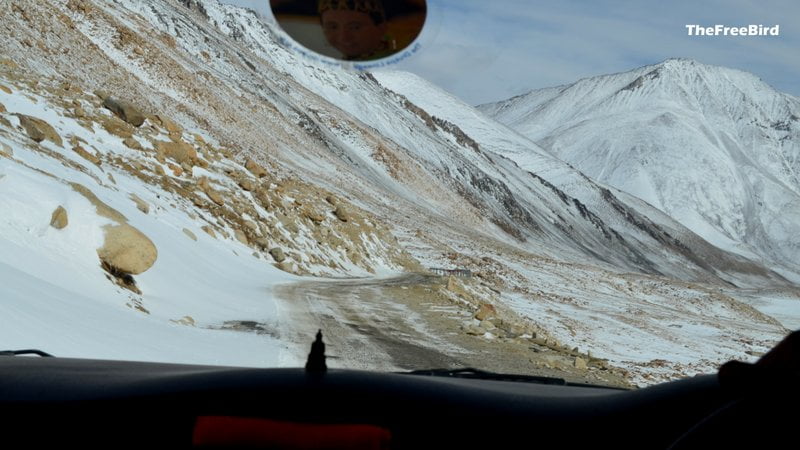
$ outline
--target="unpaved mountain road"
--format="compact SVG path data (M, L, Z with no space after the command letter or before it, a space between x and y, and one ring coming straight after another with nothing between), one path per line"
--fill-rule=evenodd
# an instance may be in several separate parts
M473 312L465 307L454 303L436 294L446 283L446 278L422 274L405 274L389 278L308 281L279 285L272 291L279 305L281 320L276 331L282 341L290 343L290 350L298 360L304 360L317 329L323 330L329 367L386 371L440 368L472 367L497 372L560 377L570 381L625 386L629 385L612 371L584 371L570 368L570 356L533 349L526 339L486 339L480 336L471 336L461 330L461 325L472 318ZM557 369L543 362L559 361Z
M406 304L386 295L389 289L433 284L437 277L415 274L406 274L394 278L311 281L282 285L275 290L276 297L282 301L281 310L288 326L280 330L281 338L297 343L298 351L307 352L317 328L323 331L330 366L357 369L392 370L439 367L454 367L463 365L454 354L467 353L464 349L455 348L427 328L425 318Z

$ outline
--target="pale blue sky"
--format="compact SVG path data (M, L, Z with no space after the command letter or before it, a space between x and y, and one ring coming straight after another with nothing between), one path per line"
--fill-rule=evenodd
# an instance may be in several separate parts
M429 22L420 39L423 50L392 68L414 72L473 104L504 99L533 89L569 83L583 77L624 71L673 57L689 57L704 63L733 67L754 73L779 90L800 96L800 0L671 0L549 0L429 0ZM685 28L686 24L742 26L753 24L780 25L781 35L777 37L689 37ZM223 2L237 4L268 12L268 0L223 0Z

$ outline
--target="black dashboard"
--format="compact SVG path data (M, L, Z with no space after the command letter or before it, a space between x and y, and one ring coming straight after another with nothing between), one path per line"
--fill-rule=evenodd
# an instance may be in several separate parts
M0 415L8 437L21 438L26 447L45 445L89 447L143 447L188 448L194 446L281 448L537 448L544 445L564 447L663 448L691 448L735 437L731 443L740 443L749 438L758 443L767 438L781 439L781 404L797 399L796 389L786 395L760 394L724 387L717 375L707 375L631 391L605 388L344 370L312 372L301 369L261 369L78 359L0 356ZM379 443L341 445L323 440L304 441L302 437L355 425L382 432ZM283 441L236 441L236 432L259 424L283 430ZM752 430L728 428L746 419ZM759 418L775 430L756 429ZM217 436L210 440L197 436L204 433ZM241 420L251 420L250 426L239 427Z

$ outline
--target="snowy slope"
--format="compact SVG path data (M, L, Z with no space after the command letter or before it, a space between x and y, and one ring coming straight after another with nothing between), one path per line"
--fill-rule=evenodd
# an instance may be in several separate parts
M245 245L216 241L199 229L198 221L169 205L181 199L143 183L120 170L96 167L69 150L44 140L45 152L36 150L20 136L0 135L0 144L14 155L0 160L0 284L2 288L0 342L6 348L41 348L60 356L255 366L271 366L295 363L294 357L283 350L287 347L277 339L227 331L210 330L228 321L251 317L275 327L278 315L268 287L295 278L269 265L257 264ZM109 223L84 196L72 189L68 183L80 183L126 217L155 243L160 255L154 267L137 278L137 286L147 294L144 298L109 282L100 267L96 251L103 243L102 225ZM0 101L10 114L21 113L48 120L63 135L79 136L88 148L106 149L110 152L133 152L122 145L121 139L106 133L88 131L56 109L44 98L29 92L0 93ZM69 225L61 231L50 226L50 214L61 204L68 211ZM146 215L128 198L131 193L149 201L154 212ZM181 231L185 228L195 232L197 243ZM220 298L235 299L235 303L218 302ZM18 118L8 115L13 126ZM191 324L180 320L191 316ZM48 157L46 151L59 156Z
M794 311L796 296L781 278L759 263L720 251L643 201L593 182L524 137L408 75L346 72L314 64L285 49L276 30L247 11L209 1L18 1L19 8L2 17L15 38L1 42L3 78L13 93L0 95L7 113L0 113L0 141L13 149L13 157L0 160L3 209L19 211L22 216L2 223L3 269L3 312L29 320L41 313L40 323L66 335L82 348L71 352L21 324L6 328L2 337L16 344L30 342L68 354L184 361L217 361L216 350L229 349L221 363L257 364L251 345L269 346L268 364L282 364L298 357L292 338L309 323L287 323L286 300L271 296L277 284L299 279L294 274L348 277L422 270L420 266L468 268L477 274L458 295L447 287L414 300L419 305L447 295L469 319L459 328L436 329L440 336L457 334L474 325L472 315L484 302L510 308L555 349L578 346L629 370L638 383L709 370L730 357L751 358L782 337ZM100 268L95 250L103 220L66 182L79 181L153 240L160 252L155 266L135 278L142 295L117 288ZM111 114L100 106L99 89L124 97L149 114L144 126L132 132L144 150L132 150L124 139L103 129ZM49 122L65 140L78 136L101 162L97 168L65 145L34 144L23 134L13 113L26 111ZM754 287L771 285L784 300L779 321L758 311L778 311L756 294L747 297L757 309L740 302L735 289L724 297L710 294L729 283ZM155 142L171 140L191 145L207 167L178 164L154 150ZM74 302L50 309L26 300L43 288L48 299L75 291L82 315L78 327L63 322ZM236 320L256 320L271 333L255 336L216 329ZM653 357L630 332L632 326L646 330L668 365L652 362ZM61 232L48 228L49 214L61 203L70 210L71 225ZM338 316L327 304L307 305L309 319ZM101 344L109 329L93 323L93 316L119 324L120 335ZM247 158L260 162L269 174L257 179L243 165ZM151 203L150 214L143 214L130 199L131 192ZM488 331L484 338L500 346L531 337L496 338ZM328 299L359 312L358 297ZM174 136L160 116L165 113L185 131ZM135 332L139 323L152 333L139 345ZM275 246L285 250L287 262L273 264ZM186 339L198 341L196 356L185 352ZM77 246L75 264L60 257L74 251L63 246ZM204 179L224 197L214 202ZM675 332L675 322L703 324ZM359 354L364 368L376 354ZM216 231L211 239L203 226Z
M495 185L504 184L519 205L510 205L498 191L477 205L480 215L489 215L489 220L519 238L554 242L559 249L557 254L566 257L577 247L580 261L588 251L595 258L627 269L669 274L692 279L708 277L703 272L729 279L724 272L739 271L764 276L768 271L740 258L721 252L666 216L643 203L597 185L534 144L459 102L445 99L438 106L435 99L445 98L427 91L426 83L408 82L409 89L397 89L402 96L388 95L365 74L329 70L309 63L295 63L297 56L283 49L276 32L229 7L206 1L203 11L210 22L299 83L288 91L293 105L304 105L306 116L325 137L326 145L339 147L332 151L343 152L347 162L357 161L365 167L357 167L361 179L374 180L381 191L389 187L409 201L424 207L427 214L438 213L463 218L472 228L482 228L486 225L464 216L463 207L441 199L444 189L455 187L441 184L442 173L447 184L458 183L454 190L469 202L476 197L487 197L486 189L476 188L475 182L488 176ZM375 167L373 144L357 137L367 131L336 120L345 111L395 145L416 167L414 171L387 177L383 167ZM338 108L323 114L327 106L303 94L307 88ZM191 52L201 39L191 37L193 31L181 29ZM691 247L689 252L682 249L667 249L668 253L679 253L663 258L665 244ZM426 180L418 180L431 169L435 170ZM709 269L707 265L718 265L722 271ZM376 72L375 77L384 82L387 78ZM252 86L253 93L259 91L258 86ZM615 232L624 238L616 240Z
M274 30L235 8L210 2L197 2L204 7L197 13L262 59L246 61L283 87L271 88L260 78L233 70L227 58L212 58L210 63L222 78L242 92L268 101L285 116L294 117L309 134L339 158L330 165L345 163L343 170L357 172L357 180L375 201L396 205L399 197L411 207L420 207L424 216L459 217L462 224L514 242L528 242L541 252L541 242L552 244L562 256L582 260L588 252L600 262L608 261L631 270L659 271L630 244L616 239L611 231L598 226L590 213L534 177L501 154L484 152L462 130L427 113L401 96L390 95L367 74L332 70L305 62L284 48ZM160 13L160 7L136 2L121 2L152 20L156 26L180 37L177 42L190 54L221 52L221 48L206 42L201 24L178 20ZM300 158L293 143L287 143L294 167L311 172L314 177L330 177L331 166L320 166L319 159L331 156L315 154ZM664 270L685 273L682 265ZM236 57L245 59L238 51Z
M629 72L580 80L574 84L540 90L504 101L479 107L484 112L523 134L593 178L641 198L669 215L716 246L773 264L783 265L796 272L800 253L800 242L796 239L800 225L800 99L776 91L752 74L682 59L671 59L657 65L640 68Z
M645 367L649 368L643 382L663 371L679 370L686 375L699 373L715 359L735 358L742 347L742 341L727 334L740 324L752 321L741 316L757 312L738 309L740 304L729 295L777 319L787 327L795 328L800 314L800 306L795 295L766 294L763 287L784 284L773 280L763 284L741 273L738 277L723 277L739 285L761 284L763 289L752 291L704 289L695 284L679 285L662 284L664 280L628 276L614 277L607 274L596 281L588 281L596 277L582 267L572 266L565 275L551 265L539 263L535 265L520 264L516 269L532 284L519 286L507 303L523 315L551 325L548 329L558 337L639 373ZM432 114L452 122L478 141L482 148L504 155L524 168L550 181L565 193L579 199L622 234L646 247L647 243L655 241L663 255L669 247L668 242L691 249L694 254L701 255L721 273L729 275L758 265L714 247L662 212L639 199L614 188L597 183L556 158L533 142L415 75L401 72L382 72L374 74L382 85L407 97ZM769 325L752 335L769 335ZM717 355L707 359L698 355Z
M497 122L435 86L412 74L400 72L380 72L375 75L382 84L391 90L401 93L434 115L442 117L458 126L470 136L475 136L482 149L507 157L522 169L530 172L547 181L568 196L580 201L613 233L618 233L630 241L637 243L650 260L656 260L668 252L678 253L674 258L686 259L736 284L748 284L747 281L733 279L728 276L735 272L764 274L764 270L752 262L721 250L706 242L680 223L645 202L613 187L598 183L543 149L529 139ZM680 277L687 276L659 261L652 269Z

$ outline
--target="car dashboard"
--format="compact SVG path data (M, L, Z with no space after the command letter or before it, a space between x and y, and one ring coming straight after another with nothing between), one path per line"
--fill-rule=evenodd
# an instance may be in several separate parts
M0 407L4 428L30 445L195 448L502 448L521 444L527 448L554 445L570 447L593 446L624 448L693 448L693 444L721 439L719 426L690 433L735 405L734 417L725 419L722 429L762 407L761 418L776 416L775 396L752 395L724 387L717 375L706 375L636 390L624 390L585 386L516 382L442 376L345 370L264 369L79 359L0 356ZM761 443L761 429L751 437ZM747 433L732 429L741 439Z

